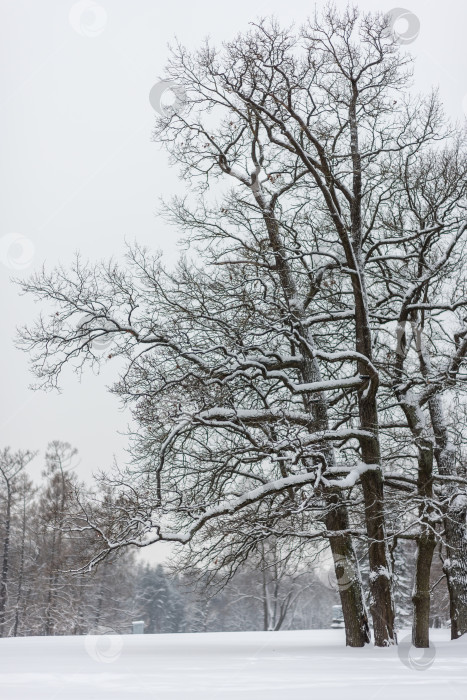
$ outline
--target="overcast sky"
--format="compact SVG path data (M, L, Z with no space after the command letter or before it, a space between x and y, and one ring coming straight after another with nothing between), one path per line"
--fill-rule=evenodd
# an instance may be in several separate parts
M88 373L80 383L72 373L64 375L61 395L30 391L27 358L12 345L16 326L32 320L39 310L28 298L20 297L11 282L12 275L24 276L40 266L69 261L76 250L92 260L122 253L125 239L163 249L172 261L177 254L177 233L155 217L159 197L184 189L174 170L168 167L165 153L150 139L155 115L148 98L150 88L163 76L168 44L175 38L194 48L208 35L217 43L230 38L260 16L275 15L284 23L301 23L314 6L305 0L236 0L230 3L211 0L160 2L153 0L85 0L75 3L70 0L0 0L0 49L1 53L0 130L3 151L0 166L0 291L2 303L1 384L0 420L1 446L36 449L43 453L47 442L54 439L69 441L80 450L80 475L89 480L93 471L110 466L114 455L123 461L125 438L117 433L125 430L129 418L104 388L115 378L111 363L100 378ZM467 117L467 3L456 0L407 0L405 16L395 26L416 58L416 86L423 92L438 84L448 114L457 120ZM392 2L358 2L363 9L393 11ZM38 479L43 459L37 459L31 471ZM347 2L337 1L338 8Z

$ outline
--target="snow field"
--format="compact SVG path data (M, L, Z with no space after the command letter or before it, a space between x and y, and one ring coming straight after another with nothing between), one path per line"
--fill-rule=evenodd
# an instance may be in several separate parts
M433 647L429 650L411 649L408 630L399 634L399 648L379 649L370 646L359 650L344 647L344 630L312 630L305 631L151 635L105 635L97 636L8 638L0 640L0 699L5 700L143 700L220 700L224 698L240 700L315 700L419 700L467 700L467 638L451 642L448 630L433 630Z

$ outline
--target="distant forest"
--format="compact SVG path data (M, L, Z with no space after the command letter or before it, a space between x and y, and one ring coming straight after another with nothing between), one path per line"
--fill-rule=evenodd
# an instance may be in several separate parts
M144 620L146 633L165 633L328 628L332 624L332 606L339 604L339 595L333 567L312 551L313 567L294 557L294 552L281 550L278 541L268 539L258 553L224 577L188 564L186 559L176 558L167 567L140 562L133 548L128 547L108 556L98 567L85 570L100 544L97 536L74 529L71 524L78 503L86 502L86 511L93 511L93 494L78 479L73 467L78 453L69 444L56 441L49 444L44 460L43 478L39 487L34 485L26 470L35 453L0 451L0 527L2 566L0 597L0 636L54 635L98 633L129 633L134 620ZM410 560L413 556L412 543L402 542L395 551L397 613L400 627L411 624L411 593ZM433 569L432 626L446 625L449 617L449 602L440 559ZM109 515L117 506L109 489L104 503ZM361 563L363 575L368 577L368 565L363 557Z

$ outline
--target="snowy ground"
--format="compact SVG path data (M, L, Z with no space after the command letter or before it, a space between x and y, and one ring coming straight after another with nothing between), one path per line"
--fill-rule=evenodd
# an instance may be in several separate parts
M433 647L424 654L412 648L405 632L399 635L402 642L398 649L345 649L342 630L267 633L259 632L203 634L65 637L0 639L0 700L100 700L110 698L117 700L141 699L206 700L238 699L243 700L307 699L342 700L418 700L467 700L467 638L450 642L446 630L433 631Z

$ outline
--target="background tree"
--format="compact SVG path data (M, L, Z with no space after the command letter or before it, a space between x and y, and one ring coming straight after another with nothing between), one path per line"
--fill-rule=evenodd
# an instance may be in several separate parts
M177 584L166 573L160 564L154 568L147 564L140 568L137 583L137 599L138 613L145 621L145 632L150 633L175 633L183 630L185 618L185 611L182 596Z
M14 598L14 619L12 635L16 637L20 634L25 613L25 598L31 593L31 589L34 585L34 539L33 526L34 518L33 501L37 490L33 485L28 475L23 472L20 481L18 499L18 523L15 535L16 563L15 569L16 579L16 592Z
M14 504L20 490L22 472L35 455L27 451L12 452L8 447L0 451L0 474L5 490L2 496L4 501L3 506L2 533L2 563L0 587L0 636L4 636L5 632L6 609L8 598L8 586L10 575L11 538L13 511Z

